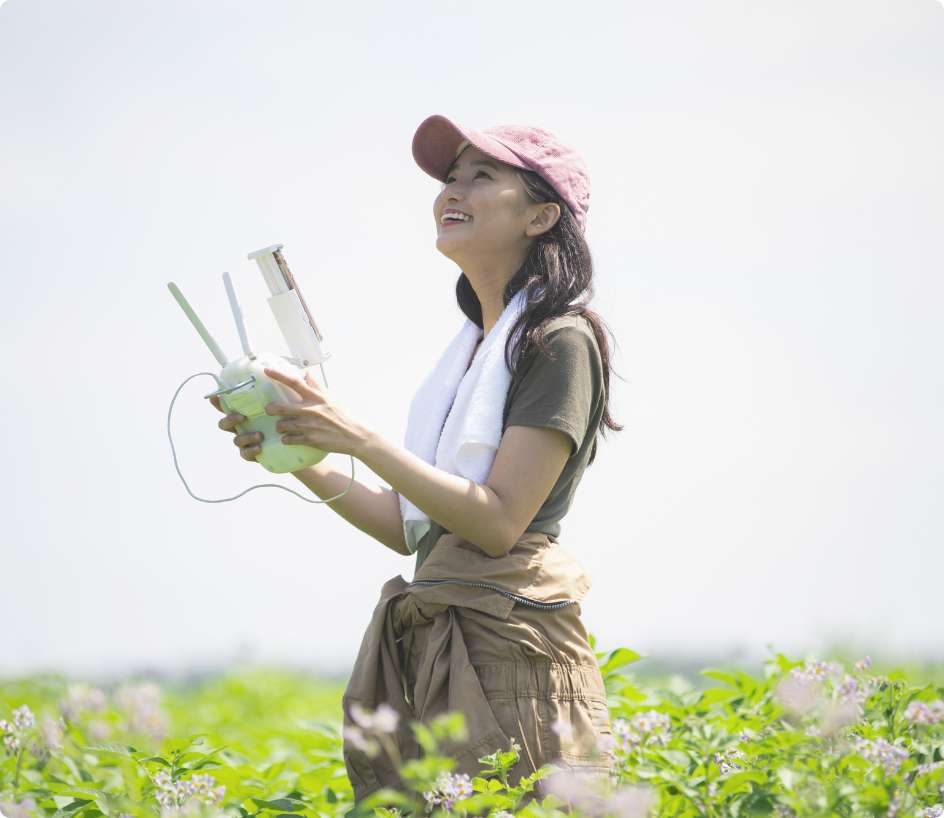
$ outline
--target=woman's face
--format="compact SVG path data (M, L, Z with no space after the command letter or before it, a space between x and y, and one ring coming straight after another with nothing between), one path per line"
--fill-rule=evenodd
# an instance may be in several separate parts
M514 264L525 254L534 236L552 226L559 212L556 205L534 204L527 195L520 179L512 167L492 158L470 145L463 150L451 166L442 189L434 201L433 208L437 231L437 249L461 265L466 262L496 263L507 257ZM443 214L450 209L458 210L472 218L465 221L443 221Z

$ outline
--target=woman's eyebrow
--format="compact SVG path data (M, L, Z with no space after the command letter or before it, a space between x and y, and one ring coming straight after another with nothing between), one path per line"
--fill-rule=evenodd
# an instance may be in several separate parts
M489 167L498 172L499 168L492 162L487 160L476 160L469 163L471 165L481 165ZM455 162L447 171L447 175L455 170Z

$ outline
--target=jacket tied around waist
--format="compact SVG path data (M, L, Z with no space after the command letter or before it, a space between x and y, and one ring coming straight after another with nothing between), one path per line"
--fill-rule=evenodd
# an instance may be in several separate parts
M383 584L343 696L345 730L356 727L350 707L356 703L369 712L385 701L400 717L392 738L402 760L422 755L408 722L427 722L446 712L463 712L469 740L444 750L458 762L453 772L480 773L478 758L500 749L507 750L514 739L521 748L518 775L528 774L550 760L607 771L612 759L598 754L600 736L610 733L606 695L598 666L579 617L581 601L591 586L583 567L565 548L540 532L527 532L505 556L491 557L473 544L452 533L442 535L409 584L399 574ZM394 761L384 751L372 756L346 734L343 754L357 801L383 786L399 786ZM551 730L551 723L571 723L570 737Z

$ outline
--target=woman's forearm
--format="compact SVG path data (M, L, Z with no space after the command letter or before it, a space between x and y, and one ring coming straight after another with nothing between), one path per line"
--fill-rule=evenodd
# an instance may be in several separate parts
M356 478L344 496L325 504L356 527L399 554L409 555L404 535L398 497L395 491L384 488L373 489L359 482ZM351 481L350 460L346 469L337 469L323 460L316 465L291 473L321 499L326 499L342 493Z
M491 556L499 556L507 552L508 529L502 503L498 495L488 487L434 467L408 450L390 443L377 434L369 432L356 456L383 480L447 530L478 546Z

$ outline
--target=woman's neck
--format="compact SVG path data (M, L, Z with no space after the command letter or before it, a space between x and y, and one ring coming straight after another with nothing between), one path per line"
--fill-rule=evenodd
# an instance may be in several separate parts
M472 362L483 339L481 337L476 343L471 356L467 367L466 372L471 368Z

